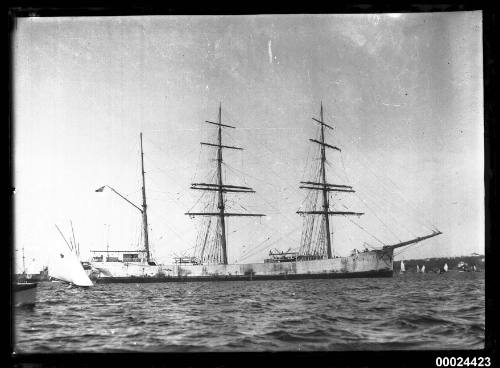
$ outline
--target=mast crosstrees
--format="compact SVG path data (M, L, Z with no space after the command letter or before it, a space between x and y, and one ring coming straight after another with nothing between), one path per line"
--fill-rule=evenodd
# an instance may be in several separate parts
M206 120L205 122L209 124L216 125L218 130L217 133L218 136L217 143L205 142L200 142L201 145L217 148L217 162L216 183L192 183L190 189L217 192L217 207L218 211L194 212L187 212L186 215L193 216L206 216L210 217L214 216L218 218L216 225L216 240L219 240L221 249L217 249L217 247L209 247L210 249L205 249L209 238L209 232L212 221L208 221L204 236L203 247L201 251L201 257L203 258L208 250L207 260L212 261L218 261L224 264L228 264L226 230L225 218L238 216L245 217L257 217L266 216L263 214L255 214L226 212L225 203L225 197L224 193L256 193L253 189L249 187L225 184L223 183L222 174L222 162L223 164L222 150L227 149L244 150L240 147L222 145L222 128L230 128L235 129L235 127L221 123L221 105L219 105L218 117L218 121L214 122ZM221 250L221 259L217 256Z

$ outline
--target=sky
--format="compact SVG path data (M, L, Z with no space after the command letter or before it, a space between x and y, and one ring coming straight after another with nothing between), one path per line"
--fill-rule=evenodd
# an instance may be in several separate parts
M203 121L217 119L218 107L222 104L222 121L238 129L223 129L223 143L243 147L242 151L224 150L224 182L253 187L257 193L228 195L228 209L267 214L264 218L229 218L227 227L229 262L263 261L270 249L298 248L303 220L296 212L302 207L307 193L299 187L317 163L317 148L308 139L317 137L320 104L324 107L324 119L335 129L327 132L326 140L343 151L327 151L329 181L354 186L355 195L332 194L332 206L366 213L359 218L335 217L332 221L334 254L347 255L354 248L390 244L431 233L435 227L444 234L404 250L396 260L484 253L482 12L467 12L343 15L166 16L19 18L13 35L14 222L16 261L20 268L23 246L28 272L38 272L56 247L66 246L55 225L68 237L71 233L71 222L84 259L92 250L141 248L141 213L110 191L95 193L95 189L107 184L140 205L141 199L139 135L142 131L152 255L160 262L170 262L174 256L191 255L199 222L183 213L200 208L202 192L189 189L191 182L205 182L214 166L214 150L198 143L216 140L216 129Z

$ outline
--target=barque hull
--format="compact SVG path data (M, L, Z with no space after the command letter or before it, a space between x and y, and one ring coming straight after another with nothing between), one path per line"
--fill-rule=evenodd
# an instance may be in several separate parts
M180 264L160 265L151 266L143 263L123 262L91 262L93 269L97 270L95 282L100 283L139 283L162 282L213 281L222 281L304 279L356 278L367 277L393 277L393 248L363 252L351 256L327 259L291 262L236 264L228 264L184 265Z

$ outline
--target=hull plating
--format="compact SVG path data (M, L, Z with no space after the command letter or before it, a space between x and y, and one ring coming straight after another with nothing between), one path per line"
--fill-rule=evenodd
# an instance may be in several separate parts
M272 263L232 264L181 265L177 264L151 266L146 264L121 262L92 262L93 268L99 271L96 282L101 283L129 282L133 283L152 282L201 281L269 280L284 279L317 279L367 277L391 277L393 273L393 249L386 249L359 253L353 256L319 260L292 262Z

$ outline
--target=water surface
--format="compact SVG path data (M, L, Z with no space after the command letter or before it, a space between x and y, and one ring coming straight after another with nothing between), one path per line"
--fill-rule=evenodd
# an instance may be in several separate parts
M86 352L113 352L130 351L145 352L196 351L277 351L421 349L484 349L485 314L484 273L464 273L451 272L444 274L408 274L391 278L312 280L206 282L138 284L100 284L88 289L69 288L62 283L39 283L37 303L33 309L16 308L14 317L15 351L19 353Z

